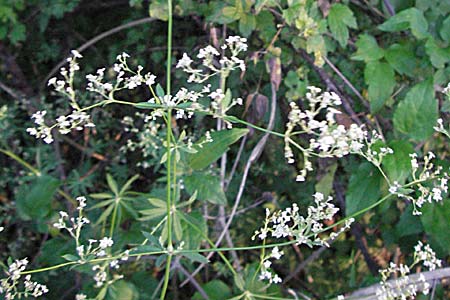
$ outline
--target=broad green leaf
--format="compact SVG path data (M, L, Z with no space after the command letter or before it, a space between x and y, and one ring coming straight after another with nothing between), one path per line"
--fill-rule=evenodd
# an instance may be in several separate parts
M39 221L49 215L52 210L52 203L53 197L61 182L55 178L48 175L42 175L44 176L37 177L31 182L20 187L16 197L16 206L19 217L25 220L29 220L34 219L35 221Z
M107 179L107 182L109 187L114 194L117 195L119 194L118 189L117 183L114 179L110 174L108 174L106 175Z
M239 30L242 34L244 37L248 37L256 27L256 20L254 15L250 14L243 14L240 19L239 24Z
M183 240L187 249L199 249L202 242L207 238L208 234L208 229L207 224L205 219L201 213L197 211L193 211L188 214L184 214L179 211L179 215L182 221L183 233Z
M113 283L108 290L108 299L115 300L138 300L139 298L139 293L136 287L131 283L124 280L120 280Z
M421 233L423 229L422 225L419 221L418 223L419 217L414 215L413 216L413 212L412 205L409 205L402 214L399 221L396 226L396 230L398 238L399 237L405 237L403 236L413 235Z
M443 40L447 42L450 42L450 14L443 22L441 26L440 35Z
M392 68L389 64L382 62L376 61L372 61L367 64L365 68L364 73L365 82L369 85L368 92L369 96L369 100L372 112L376 112L382 108L385 102L391 95L393 91L395 84L395 76L394 72Z
M232 296L231 290L229 286L223 282L219 280L213 280L201 286L210 299L219 300L223 300L230 299ZM200 300L204 299L199 292L197 292L193 295L192 300Z
M240 15L236 7L230 6L222 8L222 12L223 16L229 20L230 21L225 23L227 23L231 22L240 18Z
M167 1L163 0L153 0L149 6L149 13L150 17L156 18L163 21L167 21L169 16L168 11L168 6Z
M315 59L314 64L318 66L322 66L324 63L323 56L325 56L327 52L327 50L324 38L323 38L322 34L316 34L311 36L310 36L307 41L306 48L307 52L310 53L314 53Z
M408 47L403 45L397 44L392 44L389 48L385 50L385 57L388 62L397 72L401 74L405 74L410 76L414 76L414 71L416 67L416 59L412 50Z
M203 144L200 148L198 144L194 146L197 151L197 153L187 155L188 166L195 170L199 170L208 167L212 163L216 161L228 148L228 146L232 144L238 140L248 132L248 129L241 129L236 128L229 130L224 130L211 133L212 142Z
M432 80L428 80L420 83L413 87L407 94L404 100L400 102L394 114L394 128L399 131L408 135L413 139L418 141L427 139L434 131L433 127L435 126L438 116L438 105L437 101L434 97L434 89Z
M450 254L450 236L449 232L450 222L450 199L446 199L439 203L427 203L421 208L422 214L420 218L424 227L426 232L433 237L433 240L440 245L443 250Z
M348 6L338 3L334 3L329 12L328 18L328 22L331 32L333 36L339 43L342 47L346 47L349 36L348 28L356 29L357 25L356 20L352 12Z
M393 181L397 181L402 184L404 183L407 178L410 174L411 170L411 159L408 155L415 152L413 147L411 143L404 141L395 140L388 143L388 146L395 152L392 154L390 154L384 157L382 164L382 166L386 173L389 178Z
M435 38L430 37L426 43L425 46L426 53L427 53L433 66L439 69L444 68L446 63L450 60L450 47L444 48L439 47L434 39Z
M220 183L220 178L214 175L197 172L191 175L184 177L184 182L186 189L188 193L192 194L197 190L197 198L203 201L207 201L214 204L225 205L227 204L226 198Z
M355 213L375 203L381 197L380 187L383 179L378 170L371 164L367 162L363 162L356 171L351 175L349 185L346 194L346 216L350 216Z
M333 183L335 174L337 167L337 163L333 163L332 165L327 168L326 173L317 183L315 187L316 192L322 193L324 195L325 199L330 195L333 189Z
M378 46L377 42L373 36L367 34L363 34L358 37L360 38L356 41L357 51L352 57L352 59L366 61L364 62L376 61L380 59L384 56L384 50Z
M401 31L411 29L412 34L418 39L423 39L429 36L428 29L428 23L426 19L423 14L423 12L414 7L402 11L388 19L388 20L379 26L378 27L381 31L392 32Z

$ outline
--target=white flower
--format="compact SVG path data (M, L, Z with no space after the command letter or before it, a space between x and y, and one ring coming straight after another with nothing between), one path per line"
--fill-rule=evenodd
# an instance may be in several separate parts
M71 50L71 55L72 53L73 57L78 58L82 58L83 56L76 50Z
M279 249L277 246L273 248L271 253L271 257L276 259L280 259L283 254L283 251L279 251Z
M189 68L191 63L193 62L191 58L185 53L184 52L182 57L178 62L176 68Z
M106 237L102 238L99 242L99 245L101 249L105 249L112 246L114 242L113 241L112 239L108 237Z

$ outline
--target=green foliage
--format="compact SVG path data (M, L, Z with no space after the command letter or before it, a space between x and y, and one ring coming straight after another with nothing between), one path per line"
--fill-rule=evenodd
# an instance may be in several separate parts
M427 139L433 132L434 123L436 123L438 110L437 103L434 97L433 81L428 80L420 83L415 86L408 92L403 100L399 104L395 112L393 120L395 129L406 134L411 138L418 141Z
M34 178L27 184L22 186L17 195L17 208L19 216L24 220L42 220L49 216L49 215L52 210L52 203L54 195L61 184L59 180L48 175L42 175Z
M450 217L450 206L449 201L445 201L442 203L437 205L424 207L423 215L420 218L424 227L425 231L433 237L433 242L440 247L441 251L447 255L450 254L450 238L448 234L448 221Z
M374 166L368 163L362 163L355 172L352 173L346 193L346 207L345 214L349 216L375 203L379 199L382 194L381 191L382 177Z
M332 34L334 38L338 41L341 46L345 48L349 37L349 32L348 28L357 29L357 25L356 20L352 12L349 7L338 3L336 3L331 6L328 17L328 23Z
M373 61L366 64L364 72L364 76L365 80L369 87L368 90L371 109L372 112L376 112L380 110L391 95L396 84L395 80L394 71L390 65L386 63L378 61Z
M355 244L367 251L380 269L395 255L403 262L412 261L412 248L418 240L429 242L448 265L450 212L447 192L440 203L423 203L422 216L413 216L413 204L405 196L418 197L420 193L412 188L400 189L404 197L391 196L378 207L357 218L362 236L350 232L338 237L318 259L307 260L314 250L300 245L283 247L284 258L273 262L272 270L284 278L292 274L292 279L270 287L258 279L263 265L257 262L272 250L259 248L262 240L249 238L263 225L266 208L273 212L297 204L302 212L308 213L314 191L333 197L333 204L346 207L323 225L330 226L369 207L388 194L395 182L402 185L413 182L410 153L417 153L420 167L427 152L433 151L447 172L449 143L433 130L439 117L448 125L449 98L442 93L450 79L450 6L447 1L390 1L396 13L391 16L382 1L347 1L279 0L173 1L172 74L166 74L167 24L170 14L167 0L140 0L120 1L0 0L0 174L0 225L6 229L0 233L0 253L4 261L28 256L35 269L67 263L67 267L32 275L53 289L46 299L73 298L79 290L96 299L156 299L160 296L166 268L170 268L166 299L203 299L198 286L212 299L290 299L305 293L304 298L327 299L379 281L378 272L370 276L369 259L361 255ZM347 129L357 121L365 124L370 139L372 129L381 133L383 142L373 146L374 152L388 146L394 152L383 157L379 164L354 157L307 156L313 167L305 182L295 182L295 176L305 165L300 148L293 149L300 160L287 165L283 156L286 126L293 101L303 110L309 106L305 96L310 85L340 94L343 102L336 117L337 123ZM82 47L83 58L74 85L80 106L97 105L99 96L86 91L85 77L105 66L103 83L115 79L113 67L117 55L125 51L130 54L129 66L133 71L140 65L157 76L153 91L142 85L135 89L122 89L109 96L130 105L104 103L86 111L97 126L55 136L56 144L47 145L29 137L25 129L35 126L29 116L38 111L47 110L46 121L49 126L58 116L70 113L67 100L47 88L48 78L60 75L52 70L69 55L70 50ZM220 114L198 113L191 118L162 120L154 111L166 113L168 107L150 98L164 99L166 78L171 76L172 92L188 85L191 92L203 90L203 84L186 85L186 77L175 65L185 52L194 59L197 50L208 43L219 48L225 36L246 36L249 48L245 69L209 79L210 91L196 103L209 107L213 101L207 95L224 85L225 97L220 105L226 107L238 96L244 99L244 106L236 105L226 112L224 120L233 123L233 129L223 129L225 124L217 125ZM111 283L100 289L94 287L92 263L78 264L80 257L68 232L51 226L59 219L58 211L68 210L70 217L77 217L75 197L87 195L87 205L82 214L92 222L83 228L78 241L86 246L90 238L113 237L114 244L106 255L114 255L129 249L132 256L129 261L120 261L120 268L106 267ZM266 128L269 121L273 89L277 100L274 127L259 157L244 175L245 163L265 133L251 126ZM219 248L248 247L246 251L212 250L230 217L232 221ZM274 76L265 66L275 56L281 71ZM121 29L117 27L149 16L157 20ZM314 134L299 134L298 146L306 148ZM172 106L173 112L183 108L187 114L194 106L192 101ZM247 181L233 216L235 201L242 178ZM184 271L191 274L203 262L206 266L191 278L199 285L192 284ZM264 245L288 241L268 236ZM448 292L436 289L436 298L448 299ZM294 273L295 267L308 260L308 266L299 273ZM214 67L221 65L218 56L214 58ZM272 86L275 76L282 84ZM326 121L327 113L315 116ZM425 182L424 186L433 187L434 182ZM402 254L393 254L398 246ZM208 251L216 252L209 260ZM123 273L124 278L112 278Z
M232 129L230 130L217 131L211 133L212 142L208 143L204 143L206 138L199 141L200 146L198 145L195 147L196 153L189 154L187 158L188 164L189 167L194 170L199 170L203 169L207 167L212 163L219 159L222 154L228 149L228 146L234 143L247 133L249 131L246 129Z

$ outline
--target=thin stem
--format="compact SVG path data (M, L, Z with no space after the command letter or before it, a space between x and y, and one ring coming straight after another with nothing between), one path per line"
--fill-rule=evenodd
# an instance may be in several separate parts
M17 155L10 151L5 149L0 149L0 152L8 156L13 159L17 162L25 167L35 174L37 176L41 176L41 172L37 169L33 167L21 158L17 156Z
M167 193L166 197L167 207L167 218L168 240L168 249L171 253L173 249L172 242L172 224L171 209L172 205L171 196L171 186L172 182L171 177L171 170L172 166L171 161L171 138L173 134L172 131L172 108L169 108L167 112L167 118L166 122L167 126L166 139L167 171L166 179L167 185ZM167 0L168 8L168 28L167 45L166 76L167 80L166 87L166 95L170 97L171 89L171 66L172 44L172 0ZM163 285L160 297L161 300L165 299L166 294L170 277L170 272L172 256L170 252L167 258Z

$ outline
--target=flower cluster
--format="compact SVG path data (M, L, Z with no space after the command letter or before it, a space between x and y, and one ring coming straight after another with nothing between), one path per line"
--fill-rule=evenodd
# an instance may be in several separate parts
M267 280L270 282L268 283L273 283L277 284L282 282L282 279L272 270L271 269L272 261L270 260L274 259L277 260L281 258L284 253L280 251L278 247L274 247L269 255L266 256L262 258L261 265L261 272L260 270L259 280Z
M443 200L443 194L448 193L448 183L449 175L445 172L442 171L442 167L440 166L435 167L432 161L436 156L430 151L424 158L423 165L421 169L417 158L417 154L410 154L412 173L412 183L416 184L419 196L415 197L410 194L411 190L402 188L402 187L398 182L394 182L389 189L389 193L396 195L397 197L405 199L409 201L413 204L413 215L421 215L420 209L425 203L440 202ZM427 185L426 182L430 182Z
M253 240L256 236L262 240L267 238L269 234L273 237L277 238L288 237L293 237L298 245L305 244L309 246L318 245L327 245L327 240L334 238L336 233L331 236L324 238L318 236L325 230L323 226L323 221L332 219L339 210L332 202L332 198L330 195L326 200L323 194L317 192L313 195L315 206L309 206L307 212L307 216L300 215L298 205L294 203L292 206L272 214L266 209L266 217L264 227L256 231ZM349 220L344 229L349 227L353 220Z
M316 87L310 86L309 91L306 95L309 105L309 109L303 110L294 102L290 103L291 110L288 116L288 122L286 126L285 137L285 156L290 165L295 162L292 146L300 150L303 156L303 167L300 171L297 177L296 181L305 181L308 172L313 170L309 157L313 156L324 157L342 157L350 153L366 154L375 161L375 155L378 153L372 153L370 148L376 140L378 136L373 134L371 143L368 139L368 133L363 126L352 124L348 127L337 123L335 116L341 113L334 107L342 104L339 96L333 92L325 92L321 93L321 89ZM294 141L293 138L302 135L310 136L309 145L303 146ZM385 152L390 152L387 148ZM295 131L296 127L300 130Z
M46 111L38 111L31 116L37 126L36 128L33 127L27 128L27 132L31 135L42 139L45 143L49 144L53 142L52 130L55 128L62 134L69 134L73 129L77 130L81 130L84 128L95 127L94 123L91 121L90 116L79 107L76 98L76 93L73 84L75 74L80 68L76 60L78 58L82 58L81 54L74 50L71 51L73 56L66 59L69 63L69 71L65 67L61 68L60 73L65 80L58 80L55 76L48 81L48 85L53 87L55 91L69 98L71 106L73 110L71 114L67 115L63 115L56 118L56 122L50 126L46 125L44 117L47 113Z
M437 259L434 252L429 245L424 245L420 240L414 248L414 262L409 266L402 264L397 265L391 262L388 268L381 270L380 272L382 279L380 286L376 292L378 300L391 300L400 299L405 300L415 296L421 291L425 295L427 295L429 291L430 285L422 274L419 275L417 280L412 280L409 275L413 267L421 263L425 267L431 270L441 266L441 261ZM390 280L388 278L395 276L396 279Z
M6 273L7 277L0 280L0 294L5 294L5 299L10 300L18 298L18 299L25 298L31 296L37 298L48 292L48 288L44 285L38 283L31 280L31 275L26 275L23 279L23 291L19 289L21 280L23 275L22 274L25 270L29 262L26 258L20 260L16 260L10 264Z
M313 196L315 205L308 207L306 216L300 215L299 208L295 203L290 207L272 214L266 208L266 216L264 226L256 231L252 239L258 238L264 240L270 236L276 238L293 237L297 245L305 244L311 247L315 245L322 245L329 246L328 241L335 239L340 234L344 231L349 228L355 219L348 219L343 227L327 236L318 236L326 230L323 225L323 221L332 219L339 210L332 202L331 196L326 199L323 194L316 192ZM274 248L269 256L263 257L261 261L261 270L260 279L267 279L271 282L282 282L278 276L273 277L269 269L271 263L270 258L280 259L282 252L278 252L278 248Z
M212 76L219 73L226 76L232 70L238 68L245 72L245 62L238 58L239 53L247 51L247 39L237 36L230 36L225 40L225 44L220 48L223 50L229 49L231 53L231 57L223 56L219 59L220 55L219 51L217 49L210 45L204 48L200 49L197 58L202 59L202 65L207 68L205 70L198 68L194 68L190 65L194 62L185 52L182 58L178 63L176 67L182 69L190 75L188 82L193 82L200 83L204 82Z
M142 74L143 67L140 64L137 68L137 71L133 71L128 65L127 60L130 56L125 52L117 56L117 63L114 63L113 70L116 74L115 83L107 82L103 82L105 75L105 68L98 69L95 74L89 74L85 77L88 81L87 90L97 93L107 99L113 98L114 92L124 89L132 90L144 84L150 87L155 84L156 76L149 72L145 74ZM127 78L126 74L131 74Z

